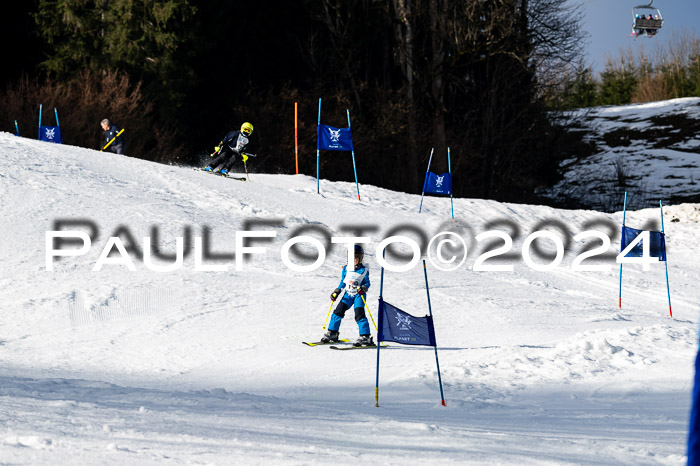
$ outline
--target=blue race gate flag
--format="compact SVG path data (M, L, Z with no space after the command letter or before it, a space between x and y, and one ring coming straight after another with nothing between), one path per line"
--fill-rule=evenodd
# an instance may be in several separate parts
M351 128L335 128L330 126L318 124L318 150L325 150L350 151L354 150L353 146Z
M649 239L650 257L658 257L660 261L666 261L665 236L663 232L650 231ZM628 245L632 243L637 236L644 231L627 227L623 227L622 229L621 248L622 252ZM627 257L643 257L643 240L640 240L635 247L630 250L626 256Z
M428 172L425 184L425 193L429 193L438 194L448 195L452 194L452 188L451 173L445 173L438 175L432 172Z
M48 142L62 144L61 130L59 126L40 126L39 136L40 134L40 140Z
M416 317L409 314L380 299L379 302L379 314L378 341L391 341L402 344L411 345L436 346L435 335L432 316Z

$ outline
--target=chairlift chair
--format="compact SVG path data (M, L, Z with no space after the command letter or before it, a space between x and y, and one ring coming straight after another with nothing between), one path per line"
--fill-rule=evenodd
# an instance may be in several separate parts
M659 9L652 6L653 0L650 0L647 5L641 5L633 7L633 33L635 37L646 33L648 37L653 37L663 27L663 18Z

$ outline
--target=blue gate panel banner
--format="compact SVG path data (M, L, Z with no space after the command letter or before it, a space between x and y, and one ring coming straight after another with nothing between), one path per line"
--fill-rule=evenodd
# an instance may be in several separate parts
M318 149L323 150L350 151L354 150L353 146L351 128L336 128L325 125L318 125Z
M432 172L429 172L426 177L425 189L425 193L439 194L448 195L452 194L452 188L451 173L445 173L438 175Z
M660 261L666 261L665 238L664 232L650 231L649 239L650 243L650 257L658 257ZM628 245L632 243L637 236L644 231L627 227L623 227L622 229L621 248L622 252ZM643 239L638 244L627 253L626 257L643 257Z
M431 316L417 317L413 316L380 299L379 302L379 316L378 341L391 341L403 344L411 345L436 346L435 336L433 322Z
M62 144L62 140L60 128L59 126L40 126L40 140L55 143Z

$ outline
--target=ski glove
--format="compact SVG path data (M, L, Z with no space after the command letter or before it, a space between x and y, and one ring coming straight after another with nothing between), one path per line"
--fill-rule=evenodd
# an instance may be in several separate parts
M248 155L244 154L242 154L242 159L244 163L246 163L248 159Z
M364 295L368 291L368 287L364 285L359 287L358 286L357 293L359 295Z
M337 288L331 293L330 297L332 301L335 301L338 297L341 292L341 288Z

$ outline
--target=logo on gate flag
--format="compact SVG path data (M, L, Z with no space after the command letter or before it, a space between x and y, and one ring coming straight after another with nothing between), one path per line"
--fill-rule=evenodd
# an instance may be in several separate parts
M336 128L325 125L318 125L318 149L324 150L353 151L353 146L351 128Z
M395 316L399 330L404 331L410 331L411 329L411 317L408 315L397 314Z
M430 171L427 175L425 185L425 192L428 193L449 195L452 194L452 190L451 173L443 173L442 175L438 175Z
M60 127L56 126L40 126L40 140L55 143L62 144L62 139L60 129Z
M379 316L378 341L392 341L398 343L411 345L436 346L433 322L431 316L417 317L413 316L380 299L379 302Z
M666 261L665 238L664 232L650 231L649 240L650 257L659 257L659 261ZM622 251L640 235L644 231L628 227L622 227L621 250ZM643 238L638 244L627 253L626 257L643 257Z

